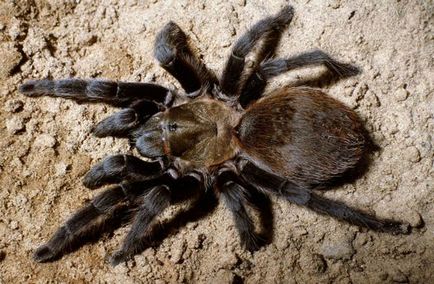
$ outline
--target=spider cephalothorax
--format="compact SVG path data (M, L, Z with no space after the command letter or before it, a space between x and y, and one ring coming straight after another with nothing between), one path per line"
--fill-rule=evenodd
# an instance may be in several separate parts
M259 21L235 43L222 75L219 79L192 52L187 42L187 37L177 25L171 22L158 34L154 54L162 66L179 81L185 92L170 90L155 84L73 79L28 81L20 87L20 92L33 97L43 95L73 99L80 102L100 102L123 108L122 110L97 124L93 131L97 137L113 136L129 139L146 161L131 155L118 155L110 156L91 169L84 179L84 186L94 189L109 184L116 184L98 195L69 219L48 242L37 250L33 258L38 261L46 261L56 258L69 249L70 245L87 236L106 223L119 219L132 220L131 228L121 248L111 259L113 265L127 259L151 243L152 222L165 208L176 201L179 193L197 189L198 195L192 195L199 206L206 196L218 194L232 212L243 245L252 252L261 246L262 242L245 207L266 198L265 193L274 193L290 201L326 215L375 230L396 233L406 233L409 227L396 221L378 219L361 211L353 209L338 201L329 200L314 192L315 188L325 185L357 165L366 150L367 138L358 117L352 110L318 90L306 87L286 87L265 93L265 85L273 77L296 68L323 64L331 75L342 78L357 74L357 68L337 61L321 51L311 51L287 58L274 58L276 48L284 29L292 19L294 9L285 6L277 15ZM252 52L256 52L256 65L245 69L245 57Z

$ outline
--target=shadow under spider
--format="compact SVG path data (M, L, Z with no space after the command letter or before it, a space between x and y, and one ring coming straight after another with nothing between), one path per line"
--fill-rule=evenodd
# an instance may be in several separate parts
M135 252L135 256L150 247L158 247L168 236L176 234L181 228L186 226L189 222L196 222L208 216L216 210L218 203L218 199L212 190L208 190L201 194L198 192L192 193L200 196L194 200L188 208L176 213L173 217L160 223L156 222L150 230L150 235L142 240L143 244L140 250ZM75 241L71 245L49 261L50 262L61 259L65 255L71 253L88 244L93 244L100 240L104 236L108 237L113 235L115 230L127 225L133 218L139 203L135 202L134 206L118 208L110 219L96 227L92 232L82 236ZM254 207L258 212L260 227L260 235L263 239L265 245L272 242L273 234L273 216L270 198L255 189L251 195L249 200ZM191 198L192 191L182 190L178 190L174 196L173 205L181 203ZM147 193L144 191L143 195L139 196L136 200L141 198Z

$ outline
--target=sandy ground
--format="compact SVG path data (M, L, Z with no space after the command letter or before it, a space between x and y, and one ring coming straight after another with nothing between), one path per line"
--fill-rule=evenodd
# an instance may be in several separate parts
M0 189L0 283L37 282L179 283L393 283L427 283L434 280L434 199L433 176L434 42L433 19L434 5L431 0L407 1L371 1L319 0L291 1L297 12L289 30L285 32L279 52L282 57L318 47L344 61L356 63L364 70L361 75L325 88L329 93L354 109L361 117L381 150L374 155L368 172L355 182L324 193L330 198L342 200L353 206L374 212L378 216L407 221L413 226L413 233L407 236L380 234L337 222L273 197L274 241L253 255L242 250L229 212L221 204L213 214L176 230L155 247L147 249L131 261L113 268L104 259L119 246L128 228L123 228L52 263L39 264L32 261L31 255L35 248L46 240L67 217L95 194L82 186L81 179L91 166L109 154L131 152L125 140L98 139L90 135L91 126L115 110L102 105L78 105L70 101L50 98L28 99L17 92L17 85L30 78L98 77L126 81L155 81L170 87L180 86L157 65L152 54L155 33L169 20L174 20L186 31L209 67L220 73L232 43L254 22L279 10L285 1L202 1L120 1L0 0ZM271 87L290 83L309 74L309 70L281 76ZM162 220L176 214L180 208L174 207L167 211Z

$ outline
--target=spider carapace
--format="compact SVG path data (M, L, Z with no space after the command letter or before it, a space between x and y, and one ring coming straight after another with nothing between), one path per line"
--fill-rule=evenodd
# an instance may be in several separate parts
M275 52L282 33L293 18L293 7L284 7L280 12L258 22L236 41L220 77L210 71L189 46L185 33L173 22L168 23L156 37L155 56L163 68L178 80L184 91L168 89L154 83L134 83L77 79L28 81L20 87L20 92L32 97L44 95L73 99L78 102L106 103L123 109L97 124L92 132L98 137L110 136L129 139L146 161L132 155L111 155L92 168L84 178L84 185L91 189L111 185L69 218L54 234L50 240L35 252L34 259L41 262L55 259L70 250L71 245L105 228L104 224L115 223L116 219L131 221L131 228L119 250L110 258L113 265L128 259L152 243L153 222L169 205L175 203L180 192L191 192L188 198L196 200L191 207L200 206L206 196L221 197L233 215L242 245L251 252L264 245L264 240L258 232L246 207L261 210L254 204L264 203L268 192L321 214L374 230L392 233L407 233L410 227L398 221L377 218L361 210L353 209L341 202L328 199L314 191L319 187L325 187L333 180L357 165L366 151L368 138L355 112L317 89L306 87L288 87L267 91L265 86L273 77L298 68L319 65L325 66L331 76L342 78L357 75L358 69L352 65L339 62L320 50L316 50L285 58L277 58ZM246 68L246 56L255 52L255 62L250 68Z
M178 161L178 163L184 165L183 171L187 172L195 168L207 168L218 165L234 157L238 151L238 146L233 131L239 120L240 114L222 102L211 98L205 95L189 103L185 103L168 109L152 117L135 133L138 138L135 144L138 150L142 155L151 158L166 155Z

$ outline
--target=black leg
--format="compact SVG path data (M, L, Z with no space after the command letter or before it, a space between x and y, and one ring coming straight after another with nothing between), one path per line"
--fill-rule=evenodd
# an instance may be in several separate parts
M303 67L315 65L324 65L335 78L344 78L356 75L361 71L355 66L340 62L335 60L327 54L319 50L316 50L311 52L303 53L299 55L285 59L272 59L263 61L248 78L245 83L241 92L239 101L242 106L245 107L250 103L261 97L269 79L291 70Z
M194 92L204 87L212 88L217 82L216 76L197 58L191 50L188 45L186 36L179 26L172 22L169 22L157 36L155 46L155 56L160 63L162 67L178 80L185 91L189 94Z
M225 171L220 173L217 179L217 186L223 198L228 209L232 212L237 230L239 234L242 246L252 252L257 250L264 244L264 240L255 232L255 227L252 220L246 210L245 205L249 203L249 199L247 190L243 186L236 182L237 178L233 172Z
M183 210L175 215L174 218L168 220L157 226L152 226L152 228L146 229L146 233L136 242L137 244L130 255L121 252L112 260L117 260L112 263L115 264L121 261L126 260L134 254L138 254L148 247L151 246L155 247L161 244L161 242L171 234L173 234L188 223L197 221L211 213L216 208L218 204L217 200L212 190L204 190L203 185L203 179L187 175L176 180L170 187L170 204L174 204L187 201L192 199L194 200L186 210Z
M241 173L246 182L262 189L279 195L294 203L308 208L318 213L331 216L339 220L342 220L355 225L368 228L376 231L380 231L395 234L404 234L409 233L409 227L401 222L390 220L378 219L375 217L356 209L351 208L341 202L327 199L313 192L309 189L299 186L280 177L269 173L262 170L248 162L243 168Z
M221 80L221 88L225 95L232 96L237 96L239 89L241 76L244 69L245 62L245 58L247 55L262 38L266 40L258 56L264 58L268 55L273 52L270 48L273 43L277 43L280 36L280 31L286 27L292 19L293 15L293 8L290 6L286 6L275 16L265 18L257 23L236 42L232 50L231 56L229 58L224 69Z
M132 224L131 229L127 235L120 250L114 253L110 260L111 264L115 266L121 262L128 259L142 249L143 246L146 245L146 239L150 237L151 229L150 231L152 221L154 220L156 216L162 213L164 209L170 205L171 195L168 185L161 185L153 188L143 197L143 204L140 206Z
M115 186L105 191L98 195L88 204L79 210L74 214L61 226L47 243L38 248L34 254L35 261L44 262L52 260L69 250L73 247L75 243L97 232L101 232L106 223L119 222L115 219L131 217L126 211L121 214L118 214L119 211L124 209L138 197L146 192L146 188L139 185L130 186L126 185Z
M250 207L254 209L257 213L259 218L259 234L261 237L261 243L265 244L269 244L272 242L274 235L274 218L272 206L272 202L267 194L252 186L248 184L244 183L243 185L247 191L245 196Z
M138 181L150 179L155 177L161 175L162 168L160 162L146 162L136 157L129 155L114 155L108 157L98 164L93 167L86 175L83 182L86 187L93 189L100 187L107 184L119 183L125 180L130 181Z
M20 92L28 96L36 97L45 95L72 99L78 102L101 102L116 106L126 106L135 101L145 99L159 103L168 104L171 102L173 96L169 90L159 85L146 83L132 83L101 80L63 79L65 80L40 80L28 81L19 87Z
M108 117L97 124L93 130L93 133L98 137L104 137L111 136L124 138L129 136L131 131L141 125L153 115L161 110L156 103L146 100L141 100L134 103L127 108Z

